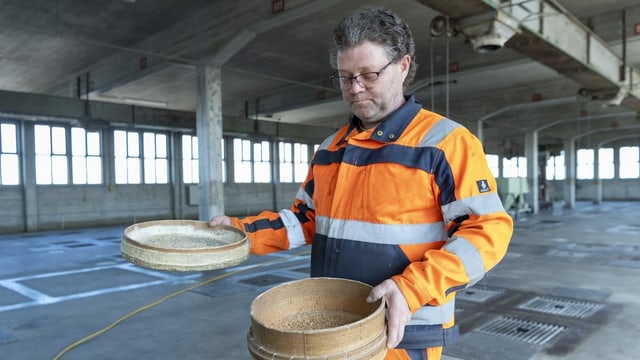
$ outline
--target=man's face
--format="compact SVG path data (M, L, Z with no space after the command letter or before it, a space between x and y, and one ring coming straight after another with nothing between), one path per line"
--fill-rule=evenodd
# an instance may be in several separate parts
M396 62L389 64L390 60L382 45L371 42L365 42L360 45L339 51L337 55L338 75L347 77L360 75L364 73L377 72L384 68L375 81L366 82L359 77L360 81L352 80L350 84L343 85L341 90L343 99L357 117L362 120L362 126L367 129L375 127L391 113L404 103L403 90L403 82L408 72L410 58L406 56Z

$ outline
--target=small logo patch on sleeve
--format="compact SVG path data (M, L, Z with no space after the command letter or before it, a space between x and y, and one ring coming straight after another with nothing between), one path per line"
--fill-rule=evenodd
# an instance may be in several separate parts
M482 179L484 180L479 180L476 182L478 187L479 192L482 193L488 192L491 190L488 183L486 179Z

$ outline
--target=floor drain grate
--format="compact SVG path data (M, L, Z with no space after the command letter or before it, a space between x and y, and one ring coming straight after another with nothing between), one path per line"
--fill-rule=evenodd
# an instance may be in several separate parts
M505 291L501 289L481 288L476 288L472 287L462 291L458 291L456 297L457 300L461 300L478 303L483 303L495 296L502 294Z
M537 296L532 299L518 306L518 308L539 312L564 316L575 318L583 319L590 316L600 310L604 305L602 304L584 301L560 298L545 296Z
M276 275L268 274L259 275L254 277L248 278L238 281L245 284L259 287L264 286L272 285L292 280L291 278Z
M550 343L567 328L564 326L523 319L519 319L511 317L499 317L493 321L477 329L476 331L487 334L504 336L513 339L536 345L546 345Z

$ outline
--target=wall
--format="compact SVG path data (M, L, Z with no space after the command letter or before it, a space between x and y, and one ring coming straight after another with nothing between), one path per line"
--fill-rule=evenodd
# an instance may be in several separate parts
M37 210L35 214L30 214L35 222L34 231L68 229L94 226L127 225L144 221L163 219L198 219L198 206L189 205L186 197L180 202L171 185L117 185L112 187L104 186L46 186L38 188L36 201ZM263 210L277 210L290 207L300 184L283 184L275 186L271 184L232 184L224 186L225 212L231 215L245 215L256 214ZM10 233L23 232L27 227L24 208L23 192L20 187L0 188L0 233ZM181 203L174 207L175 200Z

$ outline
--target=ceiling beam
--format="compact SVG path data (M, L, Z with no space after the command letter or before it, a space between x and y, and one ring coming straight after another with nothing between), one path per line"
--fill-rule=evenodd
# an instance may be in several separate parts
M517 5L510 2L501 3L488 0L466 0L463 7L460 3L443 0L418 0L418 1L450 18L453 28L465 34L464 24L488 14L495 19L502 20L503 23L516 24L513 35L508 35L505 45L528 57L541 63L576 81L589 89L600 91L610 91L612 100L618 105L622 104L633 110L640 111L640 73L636 68L625 64L606 42L553 0L543 0L523 2ZM495 21L486 27L488 32L495 27ZM473 37L466 34L473 41Z

